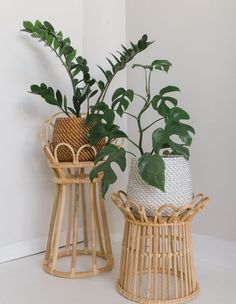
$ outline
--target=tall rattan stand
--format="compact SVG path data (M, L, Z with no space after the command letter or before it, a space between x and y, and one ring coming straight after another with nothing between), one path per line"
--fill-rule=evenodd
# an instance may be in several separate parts
M113 266L113 258L105 207L105 203L101 195L100 175L91 183L87 172L94 166L94 162L80 162L79 159L80 152L85 148L92 148L96 154L94 147L84 146L76 153L66 144L59 144L53 152L48 137L47 128L51 121L47 121L42 130L41 136L44 150L48 163L54 174L53 182L55 183L56 190L50 225L48 234L48 238L43 268L48 273L59 277L70 278L77 278L91 276L107 271L111 270ZM58 148L62 145L66 146L71 150L73 158L73 162L59 162L57 154Z
M199 291L199 286L197 281L195 272L192 248L192 236L191 225L192 219L199 211L205 207L209 199L201 194L194 197L192 204L177 209L174 205L165 205L157 209L154 217L147 217L144 207L141 207L134 202L128 201L124 192L120 191L112 196L114 202L124 215L125 219L125 225L122 248L121 257L119 278L117 284L117 289L119 293L130 300L140 303L157 304L169 304L182 303L195 297ZM172 215L167 217L163 216L166 208L172 211Z

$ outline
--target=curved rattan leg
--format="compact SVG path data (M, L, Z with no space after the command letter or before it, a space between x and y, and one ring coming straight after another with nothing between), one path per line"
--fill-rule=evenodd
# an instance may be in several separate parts
M179 209L171 205L167 205L158 209L155 217L148 217L145 213L145 207L141 208L133 202L124 200L125 193L120 192L113 195L112 199L124 215L125 219L125 224L121 254L120 271L117 286L118 292L130 300L146 304L173 304L182 303L195 297L199 291L199 287L196 278L192 248L192 235L191 222L193 217L202 209L206 206L208 199L202 195L198 196L199 202ZM162 216L161 211L168 207L173 210L172 216Z
M52 245L53 235L55 222L56 220L56 216L58 207L60 191L60 186L58 185L56 185L56 191L55 196L52 213L49 229L48 236L47 244L46 249L45 255L44 264L49 262L50 257L50 253Z
M52 272L55 270L58 257L59 244L60 242L62 226L64 212L66 200L66 186L64 185L62 185L61 196L57 214L56 224L55 227L55 233L54 231L55 237L55 243L53 244L52 253Z
M109 230L106 213L105 204L104 200L102 196L101 189L101 183L98 183L98 189L100 206L102 223L103 232L103 236L105 244L105 249L106 247L105 253L107 260L108 265L112 266L113 264L113 257L111 244Z

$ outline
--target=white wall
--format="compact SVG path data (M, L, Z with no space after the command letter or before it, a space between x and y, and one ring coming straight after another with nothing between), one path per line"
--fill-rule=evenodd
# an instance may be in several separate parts
M106 57L112 58L109 53L115 53L116 50L120 50L120 45L126 43L126 25L125 4L125 0L102 0L98 1L90 0L86 0L84 3L84 34L83 45L84 53L90 64L91 70L97 79L102 79L101 73L96 65L99 64L100 66L110 68L108 63L105 58ZM115 184L111 186L106 196L106 205L110 229L111 234L122 231L123 221L120 212L111 201L110 197L111 193L120 189L125 189L127 182L127 172L123 173L119 169L115 172L119 173L118 180ZM106 102L110 104L111 96L115 89L119 87L126 87L126 71L124 70L117 75L108 92ZM127 131L127 121L123 119L116 122L121 126L122 130Z
M171 84L179 86L182 90L179 98L181 106L188 110L191 115L191 122L197 131L191 150L191 165L195 192L203 192L211 197L211 203L203 213L195 220L194 229L197 233L207 234L231 240L236 240L236 225L235 216L236 210L234 189L236 178L235 154L236 150L235 132L236 128L235 112L236 108L235 94L236 80L236 65L235 61L236 47L236 36L235 32L236 24L235 14L236 8L236 2L232 0L227 1L213 0L181 0L177 1L167 0L151 0L147 1L135 0L127 0L127 40L134 40L143 33L149 34L150 38L157 41L151 48L140 56L138 62L143 63L151 63L153 59L158 58L168 59L172 62L173 66L168 75L157 74L154 79L155 86L157 90L162 86ZM143 87L143 79L140 73L128 69L128 87L137 89L139 92ZM128 124L129 134L135 137L135 127L130 118ZM148 115L145 122L150 123L154 116Z
M32 83L44 82L60 89L64 92L70 92L70 84L63 68L54 56L45 48L26 34L19 31L22 27L22 20L49 20L59 29L72 38L75 48L91 61L91 68L95 71L95 63L104 64L104 56L118 47L120 43L125 42L125 1L99 1L99 5L94 1L71 0L67 2L49 1L16 1L10 0L1 5L0 16L1 38L0 57L1 72L0 76L2 107L2 113L0 123L0 129L1 147L0 151L1 167L0 189L1 193L0 206L0 261L4 260L4 255L16 252L10 257L16 257L22 254L32 253L45 247L44 238L47 234L49 221L54 193L54 186L51 182L51 175L43 154L38 135L39 128L42 122L58 110L46 104L38 97L27 93ZM124 72L116 81L116 85L125 85L127 80ZM113 205L109 204L109 212L115 213ZM109 215L111 222L114 217ZM117 226L113 224L113 229Z

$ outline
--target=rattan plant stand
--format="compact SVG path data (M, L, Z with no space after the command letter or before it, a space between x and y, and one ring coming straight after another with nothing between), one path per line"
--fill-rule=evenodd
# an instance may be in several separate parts
M42 130L41 136L43 147L48 163L54 174L53 181L56 187L56 191L49 230L46 250L43 268L49 274L65 278L78 278L92 276L113 269L113 258L107 220L105 204L101 194L101 176L99 176L91 182L87 171L95 165L92 161L80 162L79 157L82 150L90 148L96 153L95 148L85 145L80 148L76 154L68 144L65 144L71 151L73 158L73 162L59 162L57 153L59 147L63 144L59 144L52 153L50 142L48 135L48 128L51 124L50 119L44 123Z
M125 192L120 191L112 195L112 199L123 214L125 218L125 224L122 247L119 278L116 286L119 293L130 300L140 303L157 304L183 303L195 297L199 291L199 286L196 279L192 248L192 234L191 225L192 219L199 211L205 207L209 200L208 198L201 194L194 197L192 204L183 207L177 208L173 205L164 205L157 209L154 217L147 217L144 206L141 207L132 201L128 201ZM166 208L172 211L172 215L167 217L163 216Z

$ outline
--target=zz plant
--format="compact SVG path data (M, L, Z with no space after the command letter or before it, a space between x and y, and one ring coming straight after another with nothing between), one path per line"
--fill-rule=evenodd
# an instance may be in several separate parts
M59 107L65 114L69 116L72 114L78 117L81 117L81 106L85 101L87 104L87 111L89 114L90 106L90 99L98 93L99 93L95 103L104 102L106 94L111 83L116 74L125 68L128 62L129 62L139 53L146 49L153 42L149 42L147 35L143 35L141 39L135 44L131 42L131 47L127 48L122 45L122 51L117 51L117 55L111 53L113 60L106 58L111 68L106 70L99 66L98 66L104 75L105 79L97 81L94 77L90 75L88 64L86 59L77 55L77 50L71 45L71 41L69 37L64 37L62 31L56 31L51 23L47 21L42 22L38 20L36 22L26 21L23 22L23 31L30 34L32 38L34 38L41 42L53 52L60 61L68 75L71 83L73 95L72 101L72 105L68 104L67 98L65 94L62 94L60 90L55 90L44 83L39 84L33 84L31 87L31 93L42 96L41 97L49 104Z
M105 195L110 185L114 183L117 179L112 163L116 163L123 172L126 168L126 157L129 152L122 147L118 147L112 143L115 138L125 138L134 145L139 155L138 164L139 173L144 181L164 192L165 190L165 163L163 158L168 155L182 155L185 159L189 159L189 147L192 141L192 135L195 134L194 128L183 121L191 119L187 112L178 106L178 100L171 95L181 90L175 86L167 86L161 89L153 95L151 85L152 75L155 71L168 72L171 66L170 61L157 59L149 65L134 64L133 68L138 68L144 70L145 82L145 94L141 95L136 93L130 89L119 88L113 93L111 107L101 101L91 108L91 112L87 119L88 122L93 121L95 124L90 133L90 143L95 144L102 138L107 137L107 143L105 147L97 153L95 159L96 167L90 172L90 179L93 180L98 173L103 173L102 186L102 194ZM121 116L128 115L137 122L138 140L131 138L117 127L114 123L116 115ZM147 131L158 123L162 125L155 128L152 134L152 147L151 151L145 151L143 145L143 139ZM154 111L156 115L156 119L148 125L143 126L143 115L148 111ZM130 104L136 102L139 109L136 113L128 112ZM140 102L142 106L139 108ZM105 159L105 161L99 162Z

